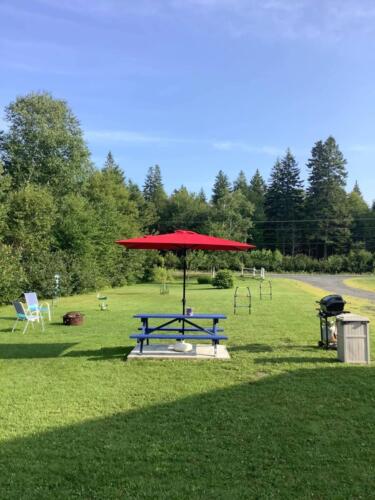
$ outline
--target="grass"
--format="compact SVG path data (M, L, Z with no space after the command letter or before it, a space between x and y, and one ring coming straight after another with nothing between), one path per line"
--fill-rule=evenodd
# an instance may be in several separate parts
M8 499L80 498L95 499L120 498L133 499L156 498L164 499L303 498L370 498L374 490L375 436L374 431L375 377L374 367L344 365L336 362L336 353L315 348L319 335L314 301L321 296L321 291L292 280L276 279L273 287L274 299L260 301L256 293L258 284L251 281L253 296L253 314L232 315L232 290L219 290L191 284L188 291L188 304L197 312L224 312L229 316L224 325L232 359L228 361L192 361L153 360L124 362L124 356L134 346L127 336L139 326L132 316L135 312L174 311L179 310L181 289L178 284L170 286L170 295L160 296L158 285L139 285L108 291L110 311L100 311L94 294L62 299L54 311L54 320L45 333L35 330L24 335L10 332L13 313L10 308L1 308L0 339L0 497ZM70 310L80 310L86 314L85 324L80 327L65 327L60 324L62 314ZM351 307L372 317L371 304L356 300Z
M366 290L371 292L375 292L375 277L373 276L365 276L363 277L358 277L345 280L345 284L352 287L361 289Z

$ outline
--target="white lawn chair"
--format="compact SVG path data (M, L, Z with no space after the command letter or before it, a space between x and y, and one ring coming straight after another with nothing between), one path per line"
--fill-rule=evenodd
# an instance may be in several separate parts
M51 321L51 314L49 305L47 302L39 303L38 301L37 294L34 292L26 292L28 293L24 293L24 295L26 302L28 310L28 312L32 313L36 311L40 313L41 316L43 313L47 313L48 317L48 320Z
M41 325L42 331L44 331L44 323L43 318L39 311L31 312L26 311L23 304L18 301L14 301L13 304L15 308L16 312L16 320L12 330L13 333L19 321L24 321L26 322L25 326L23 330L23 334L25 334L30 322L33 328L35 323L40 321Z

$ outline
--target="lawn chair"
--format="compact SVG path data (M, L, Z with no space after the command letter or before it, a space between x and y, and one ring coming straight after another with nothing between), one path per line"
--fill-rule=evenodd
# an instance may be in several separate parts
M24 293L24 295L26 302L28 310L28 312L32 313L36 311L40 313L41 317L43 313L47 313L48 317L48 320L51 321L51 314L49 304L45 302L39 304L37 296L38 295L34 292L26 292L28 293Z
M29 323L31 323L33 328L35 322L41 322L42 331L44 331L44 323L43 318L39 311L32 312L26 311L22 303L18 301L14 301L13 304L15 308L16 312L16 320L12 330L12 334L17 326L18 321L26 321L26 324L24 328L22 333L25 334L28 327Z

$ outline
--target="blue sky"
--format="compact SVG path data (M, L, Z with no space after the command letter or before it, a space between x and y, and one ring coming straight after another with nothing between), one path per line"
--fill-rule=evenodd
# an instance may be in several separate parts
M375 198L374 158L375 154L374 120L375 114L375 2L367 0L10 0L0 0L0 109L18 96L33 90L48 90L56 97L65 99L79 118L95 164L101 166L109 149L129 177L142 185L148 166L158 163L161 167L165 185L168 191L183 184L193 191L202 187L209 193L216 173L222 168L233 180L242 168L249 178L258 167L267 180L276 157L290 147L295 154L305 178L305 163L314 142L331 134L336 138L348 161L349 189L357 178L368 203Z

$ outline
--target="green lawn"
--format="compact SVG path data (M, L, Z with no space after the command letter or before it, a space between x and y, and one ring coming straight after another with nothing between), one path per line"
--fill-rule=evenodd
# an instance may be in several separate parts
M54 321L43 335L37 329L23 336L20 331L10 334L13 313L9 307L0 310L0 499L80 498L89 499L119 498L124 499L158 498L162 499L319 498L371 498L375 490L375 435L374 431L375 381L374 366L347 366L336 362L336 352L325 352L315 347L319 336L314 302L321 293L301 283L277 278L274 282L274 299L260 301L253 281L253 314L232 315L232 290L215 290L203 285L189 285L188 304L197 312L225 312L228 316L225 327L232 359L228 361L123 361L133 344L127 337L139 325L131 316L137 312L175 311L180 309L180 286L173 285L169 296L160 296L156 285L139 285L108 291L110 311L100 311L94 294L62 299L55 311ZM60 324L62 313L78 309L87 315L83 327L65 327ZM372 306L356 301L350 308L361 310L374 319Z
M373 292L375 292L375 277L373 276L366 276L362 277L358 277L345 280L345 284L346 284L353 287Z

